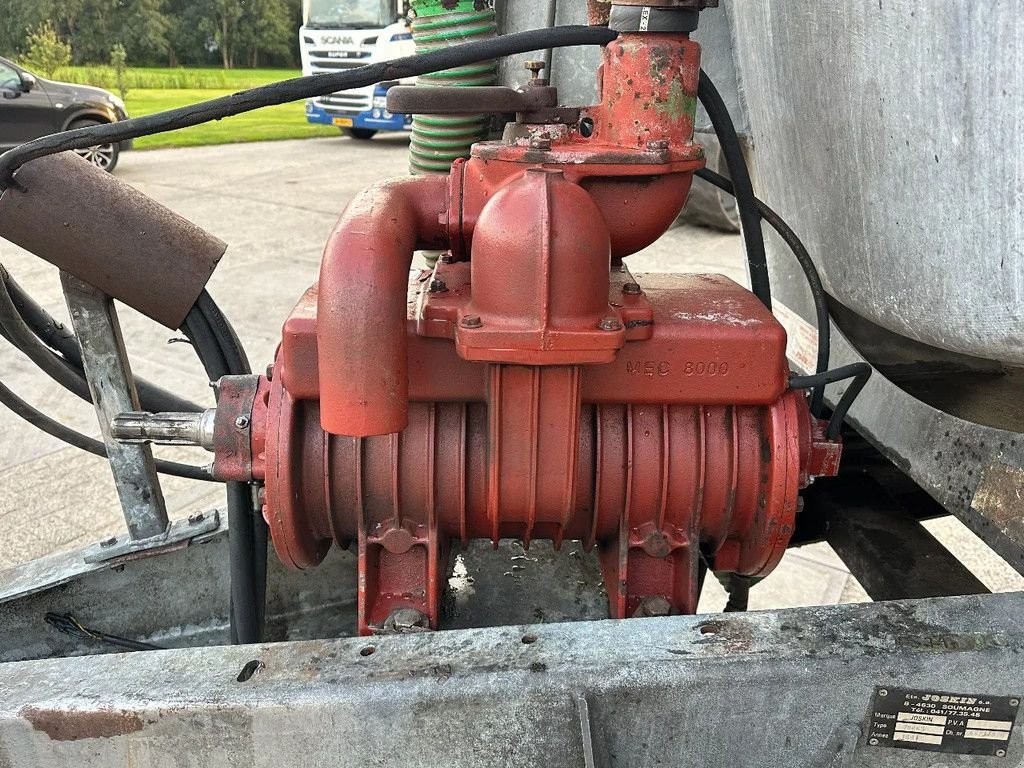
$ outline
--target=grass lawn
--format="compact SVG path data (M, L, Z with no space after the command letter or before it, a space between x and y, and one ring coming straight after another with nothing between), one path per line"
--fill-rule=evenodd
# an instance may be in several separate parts
M340 135L337 128L308 124L305 119L304 105L302 101L265 108L193 127L136 139L133 146L137 149L147 149L303 138ZM129 91L126 104L129 115L136 117L230 94L238 89L221 90L205 89L140 89Z
M178 107L230 94L237 91L301 75L297 70L264 69L168 68L134 68L127 69L125 82L128 92L125 100L129 115L135 117ZM302 101L268 108L181 130L137 139L133 145L139 150L178 146L190 146L330 136L338 136L338 129L310 124L305 121L304 105ZM66 67L54 74L54 79L97 86L117 93L116 79L113 69L108 66Z

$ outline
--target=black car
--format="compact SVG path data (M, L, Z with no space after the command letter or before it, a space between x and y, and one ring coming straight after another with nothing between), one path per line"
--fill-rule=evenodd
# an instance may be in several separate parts
M10 61L0 56L0 152L39 137L65 130L126 119L127 115L123 101L114 94L96 87L46 80L34 75ZM102 169L112 171L118 162L119 153L130 147L130 142L97 146L75 152Z

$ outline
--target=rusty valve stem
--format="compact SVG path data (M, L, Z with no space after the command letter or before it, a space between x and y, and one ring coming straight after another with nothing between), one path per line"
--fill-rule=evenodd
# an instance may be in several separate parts
M152 443L164 445L185 445L200 446L209 451L214 451L214 429L216 409L208 409L200 413L170 412L159 413L131 412L118 414L113 420L111 427L112 436L118 441L128 443Z

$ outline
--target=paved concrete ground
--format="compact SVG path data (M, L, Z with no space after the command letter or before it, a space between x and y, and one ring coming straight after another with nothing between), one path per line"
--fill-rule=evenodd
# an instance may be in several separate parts
M316 279L322 247L340 211L355 192L378 179L405 173L405 141L402 137L386 137L362 144L340 138L154 151L124 155L117 175L226 241L230 247L209 288L234 323L257 370L271 358L283 319L305 288ZM26 425L5 410L0 415L0 568L52 552L87 545L123 527L106 462L69 448ZM790 551L780 568L751 594L753 607L779 607L863 600L867 597L826 544ZM125 308L121 315L135 372L201 402L213 402L205 378L190 348L165 329ZM629 260L634 271L674 270L717 271L743 280L741 248L737 236L685 228L672 231L653 247ZM52 383L5 343L0 342L0 375L8 385L48 413L88 434L98 435L93 410ZM1024 581L956 521L944 519L928 526L965 559L992 589L1024 589ZM24 287L55 314L67 319L54 269L0 239L0 259ZM167 478L164 489L174 518L221 502L219 486ZM703 609L719 610L725 597L716 583L707 585ZM206 453L182 449L160 455L206 463Z

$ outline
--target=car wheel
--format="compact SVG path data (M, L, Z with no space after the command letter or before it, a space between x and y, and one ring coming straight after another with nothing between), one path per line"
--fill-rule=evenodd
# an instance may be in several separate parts
M354 139L366 141L371 139L376 135L377 131L373 129L355 128L342 128L342 133Z
M120 149L117 143L99 145L74 151L78 155L102 170L112 172L118 163ZM74 129L103 124L95 120L79 120L70 125L68 129Z

